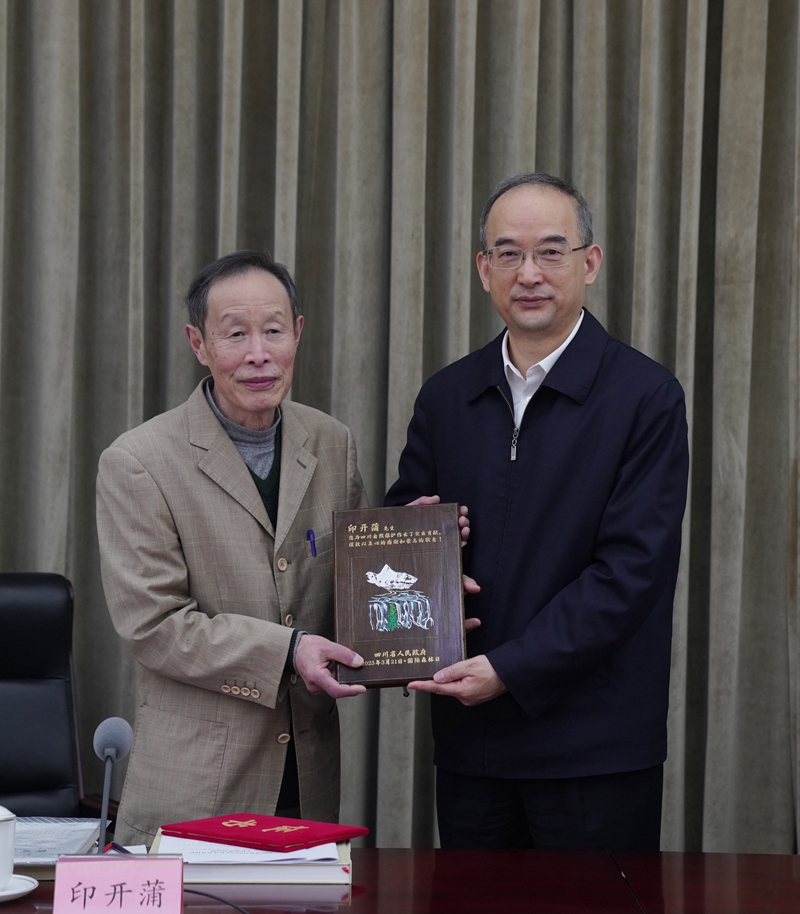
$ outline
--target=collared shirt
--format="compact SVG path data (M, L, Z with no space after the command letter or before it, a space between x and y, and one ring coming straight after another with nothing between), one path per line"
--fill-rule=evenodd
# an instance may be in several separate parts
M583 320L584 313L583 308L575 325L568 337L558 348L528 369L525 378L510 360L508 349L508 330L505 334L502 343L502 353L506 378L512 394L516 427L520 426L526 408L530 400L539 388L547 374L555 364L577 333Z

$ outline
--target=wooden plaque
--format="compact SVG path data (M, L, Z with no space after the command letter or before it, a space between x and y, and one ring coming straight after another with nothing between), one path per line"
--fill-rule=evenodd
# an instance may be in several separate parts
M366 662L359 670L338 664L339 682L374 687L401 686L415 680L431 679L436 671L466 658L459 516L458 504L441 504L334 512L335 610L336 641L357 651Z

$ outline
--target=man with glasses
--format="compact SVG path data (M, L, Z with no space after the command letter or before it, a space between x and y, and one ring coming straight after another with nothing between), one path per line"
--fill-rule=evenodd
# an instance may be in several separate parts
M440 836L444 847L520 847L658 849L670 662L671 619L688 474L687 432L682 387L666 369L610 336L583 307L586 289L597 277L604 254L593 241L591 212L577 190L550 174L522 174L500 183L482 210L477 271L507 329L487 346L435 374L420 391L399 466L399 478L387 495L387 505L403 504L424 493L469 505L472 533L464 552L464 568L482 588L467 598L468 614L482 621L468 636L468 659L436 673L433 681L412 683L410 688L431 692Z

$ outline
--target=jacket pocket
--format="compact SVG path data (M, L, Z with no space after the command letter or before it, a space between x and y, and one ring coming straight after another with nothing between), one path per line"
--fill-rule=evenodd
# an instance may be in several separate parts
M154 835L160 824L213 816L218 794L228 732L227 724L190 718L144 705L138 709L134 742L122 796L120 815L136 829Z
M316 555L313 555L310 540L306 536L305 545L305 553L307 558L318 558L331 552L333 548L333 536L331 532L315 535L315 543Z

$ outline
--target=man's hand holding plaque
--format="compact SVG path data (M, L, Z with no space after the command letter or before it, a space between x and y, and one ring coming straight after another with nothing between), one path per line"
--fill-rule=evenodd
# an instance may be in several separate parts
M304 633L298 640L294 661L294 667L303 680L309 692L313 694L324 692L334 698L350 697L365 691L365 687L361 685L349 685L338 682L330 670L334 662L348 665L351 669L363 666L363 658L350 649L319 636Z
M468 506L464 505L459 505L459 512L458 523L460 528L461 544L463 547L468 540L470 532L470 527L468 513ZM441 500L437 494L432 496L421 496L413 501L408 503L407 507L422 505L439 505Z

